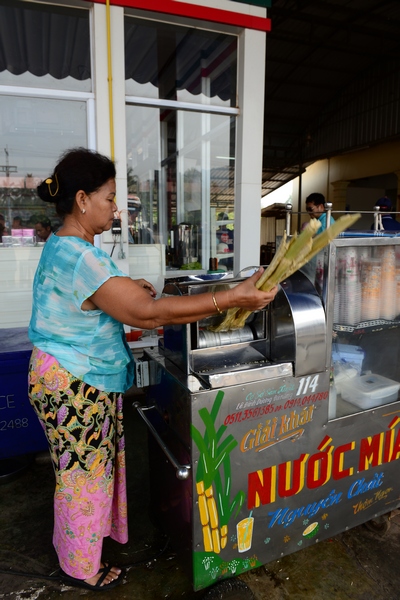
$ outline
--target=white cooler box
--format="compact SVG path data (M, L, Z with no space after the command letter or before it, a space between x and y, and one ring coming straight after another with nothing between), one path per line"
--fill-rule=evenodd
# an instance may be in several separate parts
M364 409L376 407L385 404L396 401L398 397L398 392L400 388L400 383L376 374L371 373L360 376L356 376L340 382L341 395L343 399L352 404Z

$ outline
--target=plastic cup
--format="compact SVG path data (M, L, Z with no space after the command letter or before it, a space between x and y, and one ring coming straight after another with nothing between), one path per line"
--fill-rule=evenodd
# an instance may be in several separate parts
M237 525L237 535L238 549L239 553L245 552L250 550L252 544L252 540L254 521L254 517L247 517L239 522Z

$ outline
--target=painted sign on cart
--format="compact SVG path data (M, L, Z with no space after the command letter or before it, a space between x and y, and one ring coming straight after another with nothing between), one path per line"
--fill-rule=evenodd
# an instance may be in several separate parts
M209 392L209 402L202 401L190 428L196 454L194 480L194 576L196 590L208 586L216 580L238 574L271 561L281 554L288 554L372 518L375 514L388 512L399 503L395 482L400 454L400 411L380 413L380 417L369 421L371 430L340 426L337 421L327 422L327 403L329 395L329 381L325 373L305 378L280 380L275 387L271 381L239 387Z

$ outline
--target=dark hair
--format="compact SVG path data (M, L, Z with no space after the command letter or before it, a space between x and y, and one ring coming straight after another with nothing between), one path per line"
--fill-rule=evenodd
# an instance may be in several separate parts
M81 147L68 150L62 155L51 176L43 181L37 188L37 193L43 201L55 204L57 213L62 219L66 214L71 214L74 206L76 193L82 189L87 195L96 191L110 179L114 179L116 175L115 165L109 158L94 151Z
M312 202L313 203L316 205L321 205L321 204L325 205L325 198L323 194L321 193L311 193L306 199L306 203Z
M46 229L49 228L51 229L51 224L50 220L46 217L42 218L44 219L40 219L35 223L40 225Z

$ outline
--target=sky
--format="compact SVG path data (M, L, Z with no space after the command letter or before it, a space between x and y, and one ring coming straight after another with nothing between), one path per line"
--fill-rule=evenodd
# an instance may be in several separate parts
M261 199L261 209L276 203L285 203L291 198L292 194L293 185L293 181L290 181L276 190Z

